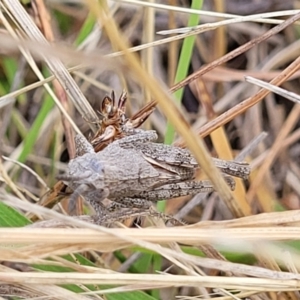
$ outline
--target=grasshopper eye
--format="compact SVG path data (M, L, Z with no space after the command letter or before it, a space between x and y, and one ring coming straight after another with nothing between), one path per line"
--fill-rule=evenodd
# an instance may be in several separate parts
M96 160L94 160L90 162L90 164L91 168L94 172L99 174L104 173L104 167L102 163Z

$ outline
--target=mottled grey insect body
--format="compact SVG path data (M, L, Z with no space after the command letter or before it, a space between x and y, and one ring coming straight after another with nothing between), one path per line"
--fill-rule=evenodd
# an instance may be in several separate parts
M177 147L169 145L155 143L149 142L151 143L137 145L137 149L138 149L143 153L146 158L150 158L160 163L175 166L187 168L191 169L200 168L196 160L192 155L188 149L184 149ZM221 169L221 171L229 175L235 176L247 179L250 173L250 169L248 164L241 162L227 161L220 159L216 158L212 158L216 166Z
M100 152L87 153L70 161L67 174L62 177L75 192L79 187L82 191L83 185L86 186L85 191L80 193L84 196L93 194L95 191L97 195L101 191L112 200L118 197L125 197L135 195L154 186L158 179L160 174L155 168L143 158L139 151L132 149L123 149L116 141ZM99 198L99 201L104 200Z
M186 195L194 195L200 192L208 192L213 191L213 185L208 181L194 181L195 169L199 167L196 161L189 151L184 149L153 143L157 136L156 131L148 131L136 130L135 134L127 136L110 144L102 151L95 153L93 148L83 136L76 136L76 145L77 153L81 155L70 161L66 174L60 177L74 192L70 199L70 210L74 209L77 197L81 194L93 206L100 221L103 208L102 201L107 198L116 203L118 207L148 209L152 202ZM246 177L250 170L247 165L233 162L225 162L221 160L215 159L215 163L223 172L237 176ZM224 177L232 190L235 186L235 181L230 177Z

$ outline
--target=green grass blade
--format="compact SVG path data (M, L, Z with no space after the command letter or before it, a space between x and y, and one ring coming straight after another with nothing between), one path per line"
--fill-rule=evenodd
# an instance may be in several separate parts
M176 83L186 78L191 60L193 50L195 42L196 36L191 36L184 39L180 55L176 74L175 79L175 83ZM167 128L165 138L165 144L172 144L174 140L175 130L172 124L168 121ZM199 21L199 15L191 14L188 22L188 26L190 27L198 25ZM183 88L174 93L176 103L180 106L183 94ZM202 9L203 0L193 0L191 7L193 9Z
M27 225L31 223L28 219L17 211L1 202L1 198L0 200L0 228L7 227L22 227Z
M175 83L180 81L187 77L188 71L189 66L191 61L193 49L195 41L196 36L191 36L184 39L180 55L176 74L175 79ZM164 144L172 144L174 140L175 134L175 130L173 125L168 121L165 137ZM188 25L190 27L198 25L199 21L199 15L191 14L189 18ZM174 93L176 103L179 105L181 104L183 93L183 88ZM193 0L191 7L193 9L202 9L203 0ZM160 201L157 205L157 209L162 212L165 211L165 205L166 205L165 201Z
M54 106L54 102L51 98L48 94L45 98L37 116L30 129L24 140L23 148L17 160L24 163L25 162L27 157L31 152L33 148L37 138L39 134L39 131L42 126L42 125L48 114Z
M93 29L95 25L95 18L93 14L89 14L86 19L76 39L74 44L77 46L78 46L86 39Z

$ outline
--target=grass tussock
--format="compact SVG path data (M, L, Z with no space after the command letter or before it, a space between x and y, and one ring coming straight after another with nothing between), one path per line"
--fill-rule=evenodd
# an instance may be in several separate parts
M132 0L114 1L34 1L2 0L0 4L1 41L0 76L0 295L3 299L206 299L299 299L300 244L300 207L299 92L300 1L270 1L271 5L260 6L259 1L138 1ZM75 156L74 135L81 132L88 136L95 134L105 118L99 114L102 98L113 90L118 98L123 89L128 92L127 117L132 116L144 107L157 107L143 125L143 129L156 129L162 142L189 148L201 166L203 173L214 185L216 192L158 202L156 209L184 221L181 225L171 226L161 218L140 214L107 227L97 226L90 220L90 207L79 201L77 216L68 216L68 198L56 176L65 169L69 159ZM227 160L240 159L249 161L252 171L248 181L236 180L236 189L232 193L211 159L212 155ZM262 89L244 80L245 75L271 83ZM269 91L280 85L283 89L280 95Z

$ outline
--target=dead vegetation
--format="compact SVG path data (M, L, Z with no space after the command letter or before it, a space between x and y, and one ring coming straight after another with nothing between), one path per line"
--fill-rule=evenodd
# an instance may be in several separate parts
M257 1L203 1L193 1L193 9L203 9L195 16L186 1L110 1L106 3L87 0L80 2L35 0L22 6L18 0L0 0L1 39L0 116L1 163L0 168L0 296L4 299L110 299L209 299L299 299L300 279L299 273L300 193L299 105L244 80L244 76L252 76L294 93L292 100L299 101L299 32L300 1L265 1L263 6ZM202 167L204 173L213 183L217 192L208 195L200 194L193 198L183 197L157 204L159 210L183 220L186 225L171 227L161 219L138 215L110 228L93 225L88 216L67 216L66 186L55 177L66 168L66 162L75 155L74 134L81 131L101 150L113 139L122 137L119 120L128 122L133 126L156 130L160 136L160 141L188 147ZM232 193L209 157L233 160L257 137L261 137L255 148L246 152L252 171L249 181L236 180L236 189ZM100 101L114 89L116 99L121 99L118 109L112 111L110 98ZM79 202L77 214L89 213L89 207ZM125 110L123 89L129 92ZM130 119L117 119L124 114ZM269 133L265 139L260 135L264 132Z

